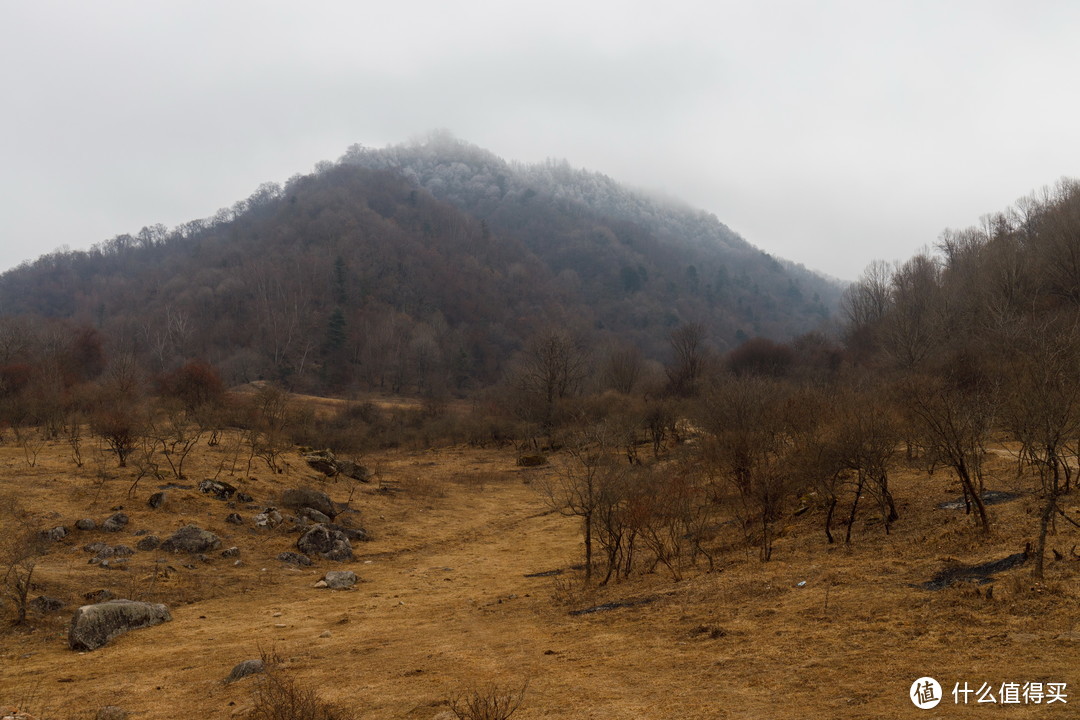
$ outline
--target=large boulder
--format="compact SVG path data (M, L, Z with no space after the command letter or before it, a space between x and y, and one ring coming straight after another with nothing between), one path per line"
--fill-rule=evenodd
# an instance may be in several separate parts
M81 606L73 615L69 631L69 647L74 650L93 650L103 646L114 638L131 630L153 626L173 619L166 605L118 599L96 604Z
M319 512L331 519L335 518L338 513L337 507L325 493L309 488L288 489L282 494L281 505L295 511L299 511L304 508L310 508Z
M161 549L165 551L196 553L204 553L219 548L222 542L214 533L204 530L193 524L189 524L175 533L161 544Z
M303 533L297 541L297 548L307 555L316 555L330 560L341 561L348 561L353 559L353 555L351 543L345 533L330 528L322 524L317 524Z

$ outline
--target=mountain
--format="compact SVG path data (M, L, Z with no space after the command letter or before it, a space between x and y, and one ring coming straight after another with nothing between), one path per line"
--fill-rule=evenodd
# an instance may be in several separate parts
M324 390L358 385L400 391L458 389L495 382L527 339L548 326L564 327L592 346L613 342L636 345L646 356L667 360L669 332L685 323L700 323L712 345L723 351L757 334L782 341L813 329L829 318L843 288L811 272L756 249L711 215L627 189L607 177L554 162L531 166L509 163L488 152L441 134L422 142L376 150L354 146L336 163L321 163L314 173L260 186L250 197L215 215L168 230L161 225L111 239L89 250L54 253L0 275L0 312L64 320L97 329L112 352L135 356L156 372L197 356L214 363L231 383L271 377L301 388Z

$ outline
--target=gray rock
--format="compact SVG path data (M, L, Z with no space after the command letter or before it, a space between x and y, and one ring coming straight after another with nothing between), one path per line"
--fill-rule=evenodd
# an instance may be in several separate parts
M74 613L69 630L68 642L71 649L89 651L103 646L114 638L131 630L153 626L173 619L166 605L118 599L92 605L82 606Z
M43 539L55 542L61 539L67 535L67 530L62 525L48 530L40 532Z
M363 482L370 482L370 473L366 467L350 460L338 460L337 467L339 473L353 479Z
M339 472L337 461L333 453L329 450L321 450L305 454L303 458L311 468L328 476L332 477Z
M332 519L338 514L337 507L329 497L323 492L308 488L288 489L282 495L281 506L297 511L305 507L314 509Z
M277 557L278 561L305 567L313 565L311 559L304 555L289 551L291 552L282 552Z
M125 514L121 512L117 512L105 520L102 525L102 529L111 532L117 532L124 528L129 522L129 517Z
M109 557L112 553L112 548L108 544L101 542L94 542L86 545L82 548L87 552L92 553L101 557Z
M217 549L221 545L221 541L214 533L204 530L193 524L189 524L175 533L161 544L161 550L176 552L201 553Z
M353 554L351 544L347 536L339 530L330 529L325 525L320 524L314 526L302 534L297 542L297 548L307 555L316 555L330 560L341 561L353 560Z
M237 557L240 553L239 547L233 546L221 552L221 556L224 558L228 558Z
M370 539L364 528L352 528L336 523L329 523L326 528L342 533L350 542L357 541L367 541Z
M75 522L76 528L80 530L86 531L90 531L95 530L97 526L95 521L90 518L83 518Z
M254 517L254 525L258 527L273 528L279 526L283 521L283 517L276 509L271 507L266 509Z
M331 522L331 519L323 513L311 507L303 507L297 511L298 516L308 519L315 523L327 524Z
M136 549L143 551L150 551L156 549L161 545L161 541L159 537L155 535L147 535L139 540L136 544Z
M130 547L125 545L117 545L112 548L112 555L116 557L129 557L134 554L135 551Z
M209 479L199 482L198 488L201 492L212 495L218 499L224 501L230 499L237 491L236 487L226 482Z
M46 614L61 610L64 606L64 602L59 599L41 595L29 601L28 606L42 614Z
M237 664L223 682L225 684L229 684L248 676L264 672L265 670L265 665L262 659L250 659Z
M230 513L226 518L225 522L232 524L239 525L243 525L243 520L241 516L237 513Z
M117 570L126 570L129 560L126 558L108 558L100 560L99 567L106 569Z
M162 507L166 500L166 493L162 490L151 495L148 499L147 503L150 508L156 509Z
M235 495L237 501L243 503L250 503L254 501L253 496L243 492L237 492L236 497Z
M357 580L356 574L352 571L328 571L324 576L323 580L328 588L336 590L349 588L356 584Z

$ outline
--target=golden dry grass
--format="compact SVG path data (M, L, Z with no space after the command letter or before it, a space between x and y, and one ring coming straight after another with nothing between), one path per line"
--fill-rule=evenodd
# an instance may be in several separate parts
M988 717L1069 717L1080 700L1079 561L1048 562L1045 586L1033 586L1027 567L999 575L992 598L969 584L933 593L914 586L950 562L983 562L1017 552L1035 535L1037 500L1031 496L991 508L996 531L984 539L961 513L934 508L959 493L946 472L899 471L894 482L901 518L888 537L868 514L860 519L853 547L826 546L817 511L789 519L770 564L733 545L720 556L715 573L691 572L677 584L661 571L586 590L574 573L527 579L526 574L568 568L582 560L578 522L548 511L533 484L553 467L518 468L510 451L465 449L373 453L364 460L378 470L375 482L361 486L320 478L293 455L289 475L273 475L260 465L249 479L229 474L228 445L198 449L189 461L189 486L218 472L266 506L285 488L310 484L359 509L373 540L357 546L355 562L296 569L276 561L277 553L294 548L295 534L251 528L254 509L237 508L247 525L226 524L227 505L192 490L171 490L165 508L151 511L145 499L163 483L144 480L129 499L130 474L92 459L76 472L64 444L49 444L31 469L16 447L0 444L0 495L12 494L49 528L88 516L101 520L121 505L133 520L121 534L73 531L40 562L35 592L65 599L67 610L0 635L0 706L27 700L40 718L86 718L105 705L120 705L142 720L243 717L251 706L251 677L226 686L221 683L234 665L270 649L284 659L284 671L362 718L447 718L447 699L492 683L529 688L517 717L603 719ZM66 647L67 621L84 592L108 587L119 596L167 602L173 622L129 633L93 653L75 653ZM134 531L146 529L162 537L193 521L241 549L241 567L214 554L211 563L151 551L135 555L126 571L89 566L82 546L95 540L135 545ZM956 681L972 683L1018 681L1068 682L1070 705L1032 707L953 706L949 692ZM947 700L934 711L918 711L906 697L912 680L930 674L946 685ZM326 569L354 569L363 581L352 590L333 592L312 587ZM653 603L573 617L567 611L601 602L654 597ZM1008 458L997 458L991 487L1016 485ZM1080 534L1064 525L1050 543L1066 554ZM400 485L402 492L378 493L379 480Z

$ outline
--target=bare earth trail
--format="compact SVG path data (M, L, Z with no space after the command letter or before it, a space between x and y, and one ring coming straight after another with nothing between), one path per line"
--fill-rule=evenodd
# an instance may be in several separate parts
M742 550L727 550L716 573L691 572L678 584L659 571L583 593L568 581L573 575L524 577L581 563L579 522L547 511L534 481L554 468L520 469L505 451L445 450L389 455L380 467L382 478L400 483L402 493L382 493L363 485L352 499L376 539L356 545L356 560L296 570L275 560L278 552L291 549L296 535L226 525L223 504L187 493L168 516L145 508L145 490L131 503L132 528L159 532L196 520L241 549L242 567L222 559L188 569L173 555L175 593L195 602L172 602L173 622L129 633L95 652L80 654L67 649L61 617L37 632L7 635L0 653L0 703L14 694L35 694L43 718L87 717L104 704L120 705L141 719L241 717L250 706L253 677L225 686L221 682L234 665L269 649L283 658L286 671L361 718L446 718L446 701L473 685L530 683L519 718L629 719L983 717L1001 710L1011 717L1069 717L1080 702L1080 631L1075 563L1054 566L1053 587L1033 589L1022 569L1000 579L992 600L970 585L934 592L913 588L951 557L967 562L1002 555L1023 544L1023 531L980 540L960 514L924 508L954 493L946 479L913 474L895 482L902 520L888 537L870 523L853 548L825 547L817 524L800 518L777 544L776 560L763 566ZM1068 682L1072 696L1068 705L1025 707L955 706L950 694L939 715L918 710L907 699L908 686L921 675L937 676L949 694L955 682ZM43 589L143 582L139 569L123 572L93 568L74 539L42 560ZM362 580L352 591L328 591L312 587L327 569L354 569ZM258 498L315 477L295 471L293 476L260 480L248 489ZM567 612L603 602L655 597L651 603L578 617ZM1026 499L998 507L1021 518L1014 525L1025 528ZM324 488L340 502L349 489L330 480ZM117 482L104 504L115 502L128 486ZM60 510L66 519L78 517L78 505ZM133 542L129 532L111 541Z

